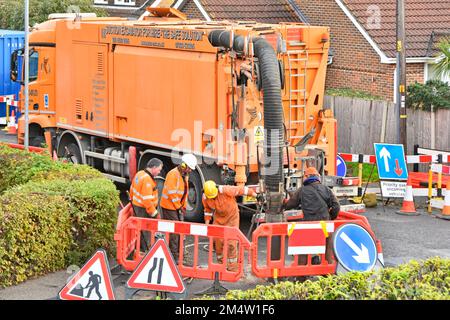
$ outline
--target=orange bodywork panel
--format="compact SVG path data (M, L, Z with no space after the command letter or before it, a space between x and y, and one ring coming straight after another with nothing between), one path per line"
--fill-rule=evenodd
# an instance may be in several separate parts
M217 29L226 29L245 38L248 44L253 36L264 37L276 49L284 76L282 96L286 138L292 148L312 127L320 128L311 143L324 150L329 158L327 174L335 173L336 135L336 124L331 115L319 116L319 112L323 107L324 89L329 43L329 28L290 23L268 24L217 22L211 23L187 20L173 11L157 12L152 16L138 21L128 21L118 18L95 18L78 21L56 20L38 25L29 37L31 42L45 41L55 43L53 48L38 47L40 64L44 65L43 57L47 57L47 71L51 69L51 77L44 78L44 68L33 85L40 111L31 119L44 128L67 129L116 141L124 141L170 150L190 151L213 159L220 165L227 165L238 172L238 184L245 183L245 169L248 164L250 172L257 172L256 146L264 141L264 114L263 93L257 87L252 45L246 46L243 54L236 56L212 46L208 39L208 32ZM246 137L232 138L233 121L238 129L245 130ZM50 97L49 114L40 114L43 110L44 92ZM245 88L237 83L237 75L246 74L247 80ZM290 154L290 168L299 168L297 160Z

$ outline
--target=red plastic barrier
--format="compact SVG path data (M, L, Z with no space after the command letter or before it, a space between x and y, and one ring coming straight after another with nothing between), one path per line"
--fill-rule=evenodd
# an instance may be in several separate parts
M250 250L251 244L238 228L222 226L154 219L140 218L133 216L132 208L129 203L120 213L116 229L116 233L114 238L117 243L117 261L125 269L129 271L134 270L145 255L139 250L142 239L141 233L144 231L150 232L150 240L151 246L155 241L155 233L164 233L167 240L169 234L178 234L180 237L180 245L178 269L183 277L188 277L214 280L217 272L220 281L227 281L234 282L239 280L243 276L244 268L244 255L246 250ZM238 270L227 270L227 257L228 253L226 249L230 241L235 241L237 245ZM214 239L222 239L224 242L224 255L222 263L215 262L213 248ZM202 257L200 257L201 251L200 243L207 244L207 249ZM192 261L184 261L185 253L185 249ZM188 244L186 240L189 236L193 238L193 243ZM204 260L205 264L201 265L200 260Z
M30 152L41 153L46 151L47 149L31 146L29 146L28 149ZM23 150L25 150L25 146L24 145L9 143L4 143L2 144L7 145L12 148Z
M333 232L341 225L349 223L357 224L367 230L376 242L378 254L382 259L381 244L376 238L368 222L367 218L353 213L341 211L336 220L319 222L317 221L290 223L284 223L264 224L260 226L253 232L251 256L252 271L257 277L266 278L318 275L335 274L337 265L335 260L329 264L325 257L325 253L305 254L307 258L306 264L299 264L300 254L292 254L288 255L287 244L292 231L300 229L315 230L324 233L324 238L326 233L331 237ZM272 259L271 255L272 245L274 238L279 239L280 247L279 254L279 259ZM316 264L312 264L312 257L316 255L320 256L320 263ZM260 253L265 254L263 261L257 258ZM262 246L267 248L265 249L260 247ZM322 229L326 228L326 232ZM313 244L310 248L314 248Z
M411 179L411 183L414 189L415 188L424 188L428 186L428 172L408 172L409 176ZM442 175L442 189L446 188L447 184L450 184L450 176ZM438 174L433 173L433 184L437 184L438 182Z

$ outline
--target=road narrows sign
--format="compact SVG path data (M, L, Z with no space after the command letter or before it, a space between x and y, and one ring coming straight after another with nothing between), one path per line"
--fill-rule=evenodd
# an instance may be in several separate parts
M185 287L177 267L164 239L158 239L140 263L128 280L127 285L129 288L179 293L185 292Z
M62 289L59 293L59 298L63 300L115 300L114 289L112 284L110 271L106 253L103 249L99 249L73 277L69 281Z

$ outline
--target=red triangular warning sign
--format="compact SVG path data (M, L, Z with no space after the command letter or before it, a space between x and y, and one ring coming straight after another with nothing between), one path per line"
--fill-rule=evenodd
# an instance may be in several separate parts
M112 284L110 271L106 253L103 249L99 249L75 275L70 280L66 285L59 293L59 298L63 300L115 300L114 291Z
M170 292L181 293L185 291L185 287L177 267L164 239L158 239L137 267L127 282L128 287L136 289L140 289Z

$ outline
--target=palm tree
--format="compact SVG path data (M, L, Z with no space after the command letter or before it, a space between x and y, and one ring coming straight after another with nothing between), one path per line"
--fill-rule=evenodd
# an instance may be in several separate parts
M436 75L440 78L441 78L448 75L450 76L450 38L444 38L437 44L437 48L438 48L440 52L439 55L442 57L436 65Z

